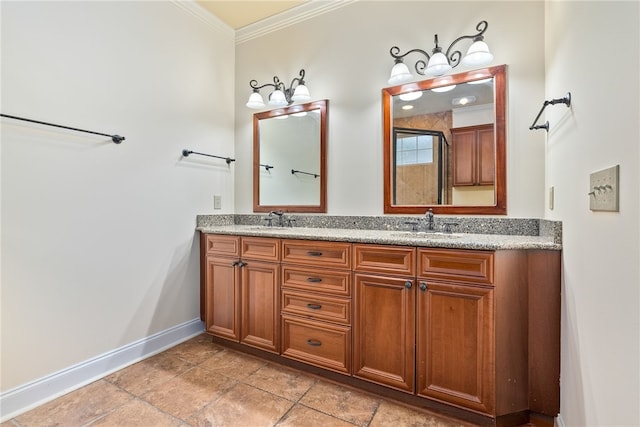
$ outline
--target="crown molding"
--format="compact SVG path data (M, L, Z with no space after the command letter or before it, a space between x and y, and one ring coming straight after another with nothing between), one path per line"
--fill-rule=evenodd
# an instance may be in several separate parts
M286 27L299 23L317 16L351 4L358 0L311 0L307 2L283 12L255 23L248 25L237 30L235 35L236 45L240 44Z
M236 35L234 29L229 26L217 17L199 5L193 0L171 0L171 3L187 13L195 17L204 23L210 28L233 41Z

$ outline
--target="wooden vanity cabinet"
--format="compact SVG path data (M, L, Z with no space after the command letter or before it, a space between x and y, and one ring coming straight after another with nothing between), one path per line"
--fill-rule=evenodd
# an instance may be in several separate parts
M280 243L278 239L206 234L205 239L206 257L205 286L204 295L205 301L204 314L206 331L214 335L272 352L279 352L280 340L279 294L280 272Z
M355 299L354 340L354 376L409 393L414 393L415 361L414 345L415 341L415 263L416 249L412 247L403 247L362 244L358 244L353 246L354 262L354 294Z
M416 342L417 362L417 395L426 397L493 415L495 407L495 349L495 338L494 323L495 317L494 294L494 252L444 249L418 249L417 324Z
M203 278L203 315L207 332L221 338L276 353L294 363L300 362L330 371L334 379L365 388L379 388L401 400L424 407L440 409L490 425L523 425L534 416L550 419L559 413L560 337L560 252L544 250L480 250L437 248L202 234Z
M451 129L452 134L453 160L453 186L462 186L493 185L495 178L495 149L493 123L485 125L471 126Z
M286 357L344 374L351 375L351 244L347 243L292 240L283 240L282 245L282 355Z

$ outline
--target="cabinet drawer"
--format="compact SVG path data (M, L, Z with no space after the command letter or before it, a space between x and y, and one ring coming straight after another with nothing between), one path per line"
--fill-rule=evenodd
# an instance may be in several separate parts
M288 288L310 291L342 296L349 296L351 289L351 275L349 271L327 270L316 268L307 268L284 265L282 268L282 286Z
M351 349L350 345L351 339L351 331L349 327L342 326L285 316L283 316L283 356L342 373L350 374L351 368Z
M240 237L236 236L226 235L206 234L205 249L207 254L213 254L238 257L240 254Z
M408 276L415 276L415 259L416 249L411 247L390 246L378 245L354 245L354 271L372 272Z
M254 237L243 237L241 240L241 254L242 258L247 259L274 261L279 261L280 255L280 243L279 239Z
M349 269L351 267L350 250L351 246L349 243L331 242L308 241L292 240L283 240L282 259L283 263L292 263L326 267Z
M350 299L330 297L301 292L297 292L286 289L282 291L282 310L283 314L299 315L319 320L331 321L348 325L350 324L351 303Z
M492 284L494 279L493 277L494 263L494 253L485 251L459 250L454 250L420 249L418 252L418 276L422 277L461 281L485 284Z

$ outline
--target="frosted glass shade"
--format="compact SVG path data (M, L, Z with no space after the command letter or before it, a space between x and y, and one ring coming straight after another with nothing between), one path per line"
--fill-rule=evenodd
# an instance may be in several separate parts
M462 59L462 63L467 66L481 66L485 65L489 63L493 60L493 56L490 52L488 46L485 42L481 40L477 40L470 46L465 57Z
M276 91L272 92L269 98L269 104L276 107L282 107L288 105L288 101L286 99L284 92L280 90L274 90Z
M259 92L253 92L250 96L248 101L245 105L249 108L256 109L264 108L265 104L262 97Z
M429 60L425 72L433 76L439 76L449 72L452 68L446 56L441 52L435 52Z
M407 81L412 79L413 77L409 71L408 67L402 62L397 62L392 68L390 77L388 81L389 84L394 85Z
M399 95L399 98L403 101L410 101L418 99L422 96L422 92L420 91L415 91L411 92L405 93Z
M305 102L311 99L310 94L308 89L305 85L301 84L295 88L294 93L291 99L295 102Z

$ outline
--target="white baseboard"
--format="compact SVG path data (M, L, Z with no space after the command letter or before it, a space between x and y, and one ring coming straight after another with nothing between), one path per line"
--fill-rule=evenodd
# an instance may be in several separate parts
M555 426L558 427L565 427L564 421L563 420L560 414L558 414L558 415L555 419Z
M26 384L17 387L0 394L0 422L4 422L18 415L56 398L97 380L125 367L163 351L203 332L204 327L200 319L194 319L111 351Z

